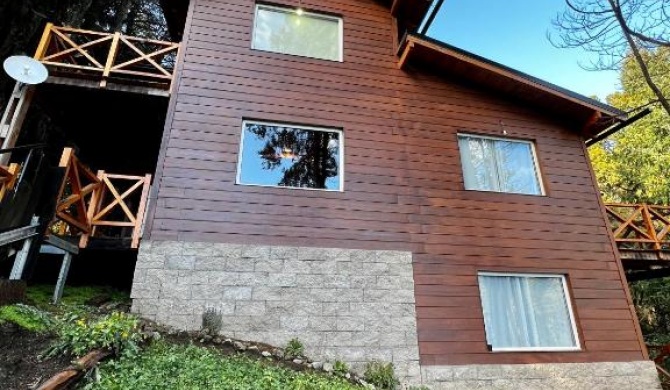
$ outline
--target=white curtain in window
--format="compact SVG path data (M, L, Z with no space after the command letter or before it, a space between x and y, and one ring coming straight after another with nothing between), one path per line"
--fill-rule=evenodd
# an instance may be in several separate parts
M473 136L459 136L459 147L461 154L465 185L465 189L530 194L540 194L541 191L535 165L532 147L531 143L525 142L500 140Z
M561 277L531 277L496 275L480 275L479 279L487 341L494 349L509 348L563 348L576 347L576 339L574 334Z
M259 7L256 14L253 44L253 48L263 50L337 61L340 60L340 31L339 20L332 18L309 14L298 15L290 10L281 10L273 8Z

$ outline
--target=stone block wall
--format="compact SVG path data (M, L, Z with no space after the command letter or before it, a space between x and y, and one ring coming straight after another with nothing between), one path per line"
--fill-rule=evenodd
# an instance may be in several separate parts
M348 361L358 371L365 362L373 360L393 362L399 375L407 382L420 383L419 361L411 252L350 250L319 248L275 247L186 242L156 242L142 242L135 273L132 294L134 312L163 324L187 330L201 329L202 313L208 308L219 309L223 315L222 333L231 337L282 346L295 336L305 344L307 355L315 359Z
M468 390L472 389L515 390L519 389L532 390L660 390L661 388L655 366L652 361L632 362L576 363L546 364L463 365L459 366L425 366L421 368L423 382L433 390Z
M403 383L428 385L432 390L473 389L489 389L502 390L521 389L656 390L660 386L653 362L429 366L419 366L412 258L410 252L350 250L340 249L254 246L190 242L157 242L143 242L139 252L132 292L134 312L163 324L186 330L201 329L203 311L209 308L220 310L223 316L222 334L235 338L283 346L292 338L297 337L305 344L307 356L326 361L344 360L360 373L363 364L372 360L393 362Z

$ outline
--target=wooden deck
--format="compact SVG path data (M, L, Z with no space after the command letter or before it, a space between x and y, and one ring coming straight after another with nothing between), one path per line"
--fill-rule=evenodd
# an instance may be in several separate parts
M119 33L107 33L57 26L48 23L34 57L49 68L51 76L47 82L59 84L78 85L85 87L97 87L139 93L169 95L172 88L180 44L178 43L127 36Z
M663 206L643 204L606 204L606 210L609 221L622 261L630 280L636 280L667 276L670 276L670 206Z

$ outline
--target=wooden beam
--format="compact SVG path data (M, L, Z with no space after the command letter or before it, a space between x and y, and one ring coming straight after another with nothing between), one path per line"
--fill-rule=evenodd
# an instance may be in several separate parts
M400 69L404 69L406 64L407 64L411 51L413 50L415 46L413 42L408 42L405 46L405 47L401 56L398 63L398 68Z
M145 95L163 97L170 97L170 91L161 86L152 87L154 86L133 85L121 83L112 80L108 80L105 88L106 90L124 92ZM51 76L47 79L46 83L50 84L72 86L91 89L100 89L100 82L96 80L83 79L63 76Z
M602 113L598 111L594 111L586 122L582 128L582 134L586 136L591 135L592 133L590 129L602 118Z

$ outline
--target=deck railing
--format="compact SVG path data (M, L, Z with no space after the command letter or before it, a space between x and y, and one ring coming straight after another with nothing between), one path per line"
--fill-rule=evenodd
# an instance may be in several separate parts
M118 33L107 33L57 26L48 22L34 58L59 73L76 74L80 76L99 77L101 87L105 87L110 79L135 82L142 81L169 90L173 82L180 44L176 43L128 36Z
M62 155L59 167L64 169L64 178L58 194L55 217L49 228L50 233L62 236L78 238L80 248L87 247L91 238L108 238L120 240L130 240L130 248L138 248L152 176L148 174L143 176L119 175L98 171L97 175L80 162L71 148L66 148Z
M670 206L661 206L642 204L606 204L606 209L612 231L620 251L670 251Z
M7 166L0 165L0 200L1 202L8 191L12 190L16 182L17 177L19 172L19 165L14 163Z

